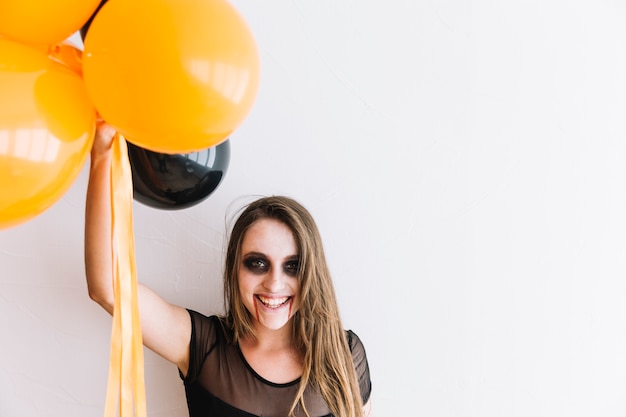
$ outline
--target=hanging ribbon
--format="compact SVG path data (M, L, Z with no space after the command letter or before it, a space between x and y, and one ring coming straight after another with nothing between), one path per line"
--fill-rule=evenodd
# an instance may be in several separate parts
M132 212L133 191L131 170L127 152L127 145L123 136L116 134L113 140L113 158L111 168L111 205L112 219L113 283L115 298L111 344L109 375L105 408L105 417L115 417L119 400L119 417L135 417L146 417L146 405L144 371L143 346L138 304Z

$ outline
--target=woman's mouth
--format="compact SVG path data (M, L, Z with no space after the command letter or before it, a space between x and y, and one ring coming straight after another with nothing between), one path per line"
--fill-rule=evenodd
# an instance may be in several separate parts
M264 306L271 309L276 309L281 307L286 304L290 301L292 297L284 296L286 297L267 297L260 295L256 295L256 299Z

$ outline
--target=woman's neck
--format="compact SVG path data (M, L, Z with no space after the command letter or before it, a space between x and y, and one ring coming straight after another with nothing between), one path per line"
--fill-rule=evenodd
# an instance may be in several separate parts
M291 350L293 347L293 341L291 329L289 324L279 329L275 330L269 329L257 323L255 327L255 336L248 336L244 338L244 343L249 347L266 351Z

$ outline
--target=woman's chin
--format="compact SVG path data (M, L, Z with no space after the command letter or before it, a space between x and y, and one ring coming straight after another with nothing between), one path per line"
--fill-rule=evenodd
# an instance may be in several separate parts
M271 307L264 304L260 300L255 300L255 317L258 323L269 330L279 330L289 323L292 316L293 298L291 297L288 301L277 307Z

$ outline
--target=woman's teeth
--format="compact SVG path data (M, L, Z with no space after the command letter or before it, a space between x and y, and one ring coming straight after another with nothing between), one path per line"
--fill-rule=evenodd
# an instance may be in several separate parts
M289 297L273 298L269 298L258 295L257 297L261 303L270 308L277 308L281 306L286 303L289 299Z

